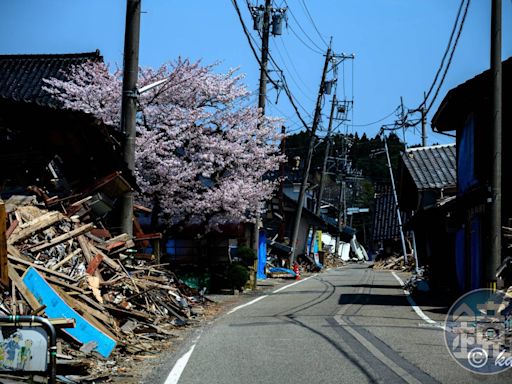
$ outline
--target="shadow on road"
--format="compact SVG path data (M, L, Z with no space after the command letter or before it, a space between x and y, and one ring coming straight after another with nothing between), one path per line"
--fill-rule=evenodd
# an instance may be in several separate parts
M405 296L401 295L370 294L360 293L349 293L340 295L339 304L342 305L350 304L369 305L396 306L408 306L409 304Z

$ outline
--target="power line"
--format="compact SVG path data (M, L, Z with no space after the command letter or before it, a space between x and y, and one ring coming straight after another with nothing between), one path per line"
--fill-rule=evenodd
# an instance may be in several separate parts
M318 49L313 48L309 45L297 34L293 28L289 25L288 27L294 36L305 46L313 52L319 54L324 54Z
M261 61L255 49L251 40L252 37L248 31L242 16L240 9L238 5L237 0L231 0L232 3L236 11L243 30L252 51L258 63L261 68ZM297 116L307 130L310 128L306 123L302 117L300 113L293 97L288 87L285 82L284 87L283 87L288 98ZM276 87L278 87L278 85L269 75L267 70L266 72L267 76L270 82ZM284 76L283 81L284 83Z
M424 99L420 105L417 109L418 111L426 105L427 100L431 94L438 80L440 74L443 69L445 61L452 47L452 42L455 35L462 11L464 4L466 0L461 0L458 10L451 32L448 42L443 55L442 59L432 83L429 88ZM466 13L468 4L469 6L469 1L466 7Z
M434 95L427 109L426 110L426 114L430 111L438 95L446 77L447 73L449 69L461 34L466 18L469 7L471 0L467 0L466 6L464 12L460 25L450 56L444 72L440 82Z
M277 46L278 45L275 45L276 51L280 58L285 69L287 69L291 79L295 84L296 85L298 90L302 93L302 95L311 101L314 102L314 101L302 87L297 80L301 78L293 63L294 62L290 59L291 66L298 77L295 77L293 73L289 69L284 59L284 57L281 53ZM301 82L303 82L302 79Z
M302 27L301 24L292 11L287 1L285 0L285 3L287 7L289 13L295 21L300 30L301 30L307 39L315 46L318 51L312 48L300 38L290 26L289 27L299 40L306 46L310 49L319 54L323 55L323 48L318 45L309 35Z
M308 89L309 87L304 81L297 68L294 63L293 58L292 60L291 56L282 39L277 39L280 41L284 51L287 58L290 63L291 67L297 76L297 78L304 87L306 87L306 91L311 91ZM314 99L307 95L306 96L307 92L305 92L305 96L311 101L314 102Z
M385 120L390 117L397 112L400 107L398 105L392 112L387 115L383 117L378 120L374 121L370 123L362 124L352 124L353 127L364 127L373 125L381 122Z
M301 0L301 2L312 24L318 35L322 41L327 47L328 45L328 43L327 43L317 27L315 22L310 13L304 0Z

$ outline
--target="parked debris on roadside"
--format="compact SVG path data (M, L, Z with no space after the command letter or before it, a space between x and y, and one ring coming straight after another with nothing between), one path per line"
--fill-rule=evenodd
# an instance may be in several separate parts
M407 265L404 261L404 257L400 255L395 255L384 258L379 259L374 262L372 267L376 270L392 270L409 271L413 271L415 268L415 263L413 255L408 255L407 260Z
M341 267L345 265L345 262L339 257L336 254L332 253L326 253L324 256L324 267L329 268L336 268Z
M430 287L428 281L428 277L425 272L425 268L421 267L416 270L409 279L406 280L404 284L404 289L412 293L414 292L425 293L430 291Z
M118 361L127 355L156 353L155 342L175 337L174 329L197 321L202 316L207 299L199 292L186 286L168 269L166 264L153 264L145 254L138 254L134 249L136 239L124 234L113 236L101 224L81 223L79 209L74 209L71 217L62 212L43 209L24 199L22 206L15 199L6 202L7 212L7 229L8 273L12 288L3 292L0 307L0 315L37 315L57 319L55 325L59 332L58 375L74 374L70 382L81 382L99 380L108 372L114 372Z

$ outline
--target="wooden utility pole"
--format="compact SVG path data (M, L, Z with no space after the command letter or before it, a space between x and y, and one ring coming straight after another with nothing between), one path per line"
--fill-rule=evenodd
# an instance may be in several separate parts
M125 136L124 147L124 158L129 170L134 172L135 168L135 150L136 128L137 96L137 88L139 49L141 0L127 0L124 51L123 80L122 106L121 109L121 129ZM133 235L133 192L127 192L122 199L121 230L131 236Z
M7 242L6 229L6 221L7 221L5 205L1 199L0 202L0 283L5 287L9 287L8 262Z
M317 100L313 122L311 130L307 157L305 162L304 171L299 194L291 242L292 250L290 257L290 265L292 265L296 259L297 253L298 234L299 230L302 211L304 204L306 191L313 152L315 144L315 134L320 121L321 115L322 101L324 92L325 80L328 68L328 65L331 59L331 46L329 46L325 56L325 61L322 74Z
M490 249L489 262L487 263L486 274L487 285L489 288L496 289L496 272L501 263L501 239L502 225L501 210L502 206L501 199L502 155L502 65L501 60L502 38L502 0L492 0L491 33L491 72L493 81L492 88L492 137L491 141L492 145L491 184L492 197L490 225Z
M268 62L269 42L270 20L271 6L272 0L266 0L265 3L263 18L262 39L260 74L259 91L258 106L261 112L261 118L258 123L258 128L260 127L265 115L267 86L268 78L267 72ZM255 222L253 230L253 249L257 256L259 249L259 230L261 223L260 211L255 212Z

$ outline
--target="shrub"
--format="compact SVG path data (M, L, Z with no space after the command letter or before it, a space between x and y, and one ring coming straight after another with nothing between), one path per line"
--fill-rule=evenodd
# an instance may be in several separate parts
M247 282L249 277L249 273L248 268L240 264L231 264L229 268L228 274L228 278L232 285L234 289L242 290Z
M247 266L252 266L257 257L256 253L252 248L245 246L241 246L237 248L236 256Z

